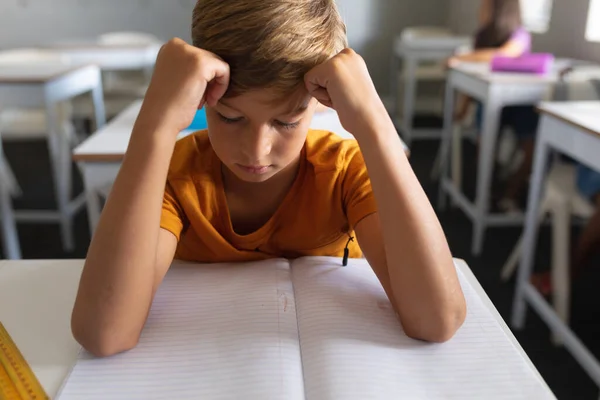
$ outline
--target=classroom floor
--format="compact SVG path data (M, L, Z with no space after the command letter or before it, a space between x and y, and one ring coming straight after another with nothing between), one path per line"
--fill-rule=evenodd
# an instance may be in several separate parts
M470 255L471 223L459 210L449 210L439 215L454 255L466 260L503 317L508 320L511 310L514 282L501 283L499 277L500 269L520 233L520 228L499 228L490 230L487 236L482 257L475 258ZM565 350L551 345L548 328L533 313L529 313L526 328L521 332L515 332L518 339L551 388L559 399L598 399L598 390L585 373ZM15 207L50 208L54 205L49 164L45 142L8 143L4 149L24 192L24 196L15 202ZM19 224L19 235L24 258L41 259L84 258L90 239L86 214L83 209L75 218L76 242L76 251L66 254L62 249L57 225ZM572 327L586 345L600 358L600 298L597 294L597 287L600 283L600 267L589 272L573 285ZM431 199L436 199L437 185L429 179L429 174L437 149L437 142L433 141L415 142L411 149L411 163ZM537 267L541 269L549 264L550 234L545 228L541 233ZM465 160L475 160L475 151L473 146L465 145ZM82 186L81 180L76 170L74 186L76 193L80 193ZM468 174L465 178L465 188L472 191L474 178ZM475 171L475 165L466 161L465 171Z

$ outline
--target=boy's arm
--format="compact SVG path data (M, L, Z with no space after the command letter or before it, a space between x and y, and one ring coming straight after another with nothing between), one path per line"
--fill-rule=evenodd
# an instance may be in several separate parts
M132 134L129 148L104 209L89 249L72 317L72 328L74 336L86 349L99 356L109 355L132 348L136 344L148 313L154 292L164 276L173 258L177 242L173 234L160 228L161 209L166 177L175 141L175 136L151 128L140 118L137 122Z
M369 215L359 222L355 228L360 245L387 292L398 313L406 333L412 337L432 341L443 341L452 337L464 320L466 313L466 306L448 245L438 220L403 151L399 137L374 87L362 58L351 50L347 49L332 59L310 71L305 78L307 88L319 101L336 109L345 128L356 136L366 164L377 204L378 213Z
M160 228L161 210L168 169L178 133L192 122L195 112L205 102L214 105L225 92L229 81L229 66L213 54L187 45L183 40L175 39L164 45L159 54L154 74L132 134L125 158L104 209L88 252L72 316L72 330L75 337L88 351L100 356L111 355L131 348L136 345L148 314L153 297L173 258L177 242L173 234Z

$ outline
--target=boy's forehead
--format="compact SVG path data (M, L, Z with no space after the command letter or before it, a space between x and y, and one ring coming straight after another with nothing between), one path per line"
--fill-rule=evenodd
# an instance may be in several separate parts
M252 108L261 108L271 110L274 114L282 115L305 110L312 98L305 89L299 90L286 96L284 96L276 91L271 89L255 89L231 98L223 99L219 102L229 107L234 108L240 111L245 111Z

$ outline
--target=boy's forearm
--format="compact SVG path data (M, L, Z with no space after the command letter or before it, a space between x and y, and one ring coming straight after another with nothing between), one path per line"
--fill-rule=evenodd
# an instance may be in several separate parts
M356 136L367 166L378 208L386 253L389 277L397 308L403 321L421 331L427 331L428 321L451 321L455 312L458 326L462 320L460 315L464 307L464 300L457 278L450 251L442 229L436 216L402 149L401 141L388 115L382 115L368 132L356 132ZM457 327L447 329L453 332Z
M151 302L155 280L155 266L162 202L167 174L176 136L169 132L157 131L138 120L135 125L127 152L104 209L89 249L73 314L73 328L88 340L95 335L104 335L108 332L120 338L137 338L143 326Z

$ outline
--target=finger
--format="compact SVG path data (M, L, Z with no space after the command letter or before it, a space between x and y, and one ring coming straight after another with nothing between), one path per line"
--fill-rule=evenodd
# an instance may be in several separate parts
M209 105L214 106L223 96L226 92L229 85L230 73L229 65L226 63L218 59L214 59L209 65L210 71L206 93L206 100Z
M323 63L314 67L305 74L304 79L305 85L309 92L320 87L327 88L329 82L328 75L328 62Z
M330 107L332 106L332 102L330 97L326 89L321 87L320 87L308 93L320 102L320 103Z
M318 102L325 106L329 108L333 109L333 104L331 102L323 101L325 102L320 101Z

